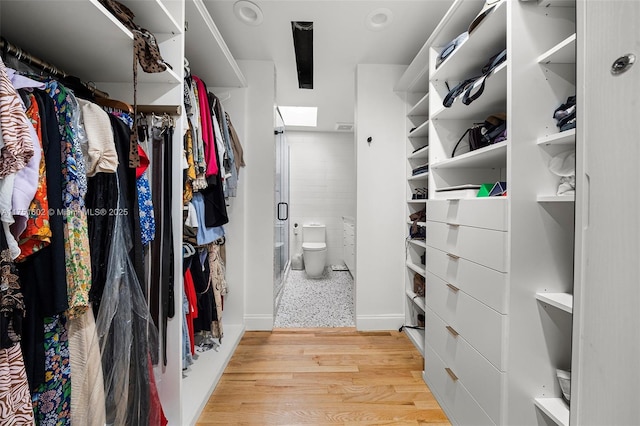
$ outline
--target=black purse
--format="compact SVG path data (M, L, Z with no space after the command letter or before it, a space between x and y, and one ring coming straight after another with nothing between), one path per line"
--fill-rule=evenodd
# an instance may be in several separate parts
M468 142L469 151L473 151L502 141L506 140L506 131L507 125L505 113L497 113L490 116L482 123L474 123L473 126L467 129L460 138L453 149L451 157L454 157L459 146L466 136L468 135L467 143Z

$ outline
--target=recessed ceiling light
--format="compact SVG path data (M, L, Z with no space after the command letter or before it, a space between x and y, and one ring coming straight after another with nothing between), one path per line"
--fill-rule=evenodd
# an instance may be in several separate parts
M246 0L239 0L234 5L234 12L237 18L243 22L250 25L257 26L263 22L263 13L261 9L255 4L250 1Z
M392 23L393 19L393 15L392 11L386 8L379 8L374 10L368 14L365 23L367 28L373 31L378 31L388 27Z

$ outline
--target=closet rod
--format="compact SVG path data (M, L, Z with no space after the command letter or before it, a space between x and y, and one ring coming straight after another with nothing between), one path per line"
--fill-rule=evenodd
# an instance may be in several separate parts
M59 68L43 60L38 58L14 45L2 37L0 40L0 50L16 56L19 61L25 60L49 73L62 77L62 78L73 77L72 75L67 73ZM109 97L108 93L102 91L86 83L82 83L86 88L94 94L103 97L107 98Z
M166 114L176 116L181 116L181 105L137 105L136 109L138 113L153 114L161 115L162 114Z

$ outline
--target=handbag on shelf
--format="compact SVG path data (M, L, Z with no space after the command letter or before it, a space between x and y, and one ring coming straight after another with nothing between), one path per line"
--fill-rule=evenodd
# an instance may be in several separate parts
M424 297L425 295L425 279L421 274L417 273L414 274L413 285L413 292L419 297Z
M483 123L475 123L465 131L455 145L451 155L452 159L456 154L457 149L468 134L468 152L476 150L506 140L506 130L507 126L506 117L506 113L496 113L487 117Z

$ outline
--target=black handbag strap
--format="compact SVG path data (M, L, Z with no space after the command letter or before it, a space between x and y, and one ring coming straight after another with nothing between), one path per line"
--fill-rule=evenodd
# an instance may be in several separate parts
M488 64L484 66L482 70L483 74L480 78L481 83L478 85L474 82L465 92L463 96L462 101L465 105L468 105L481 96L484 90L486 80L493 70L505 60L507 51L505 49L498 54L494 56Z
M443 101L443 105L448 108L452 105L456 97L463 93L469 85L473 86L473 83L480 77L471 77L473 78L466 79L462 81L452 89L449 92L445 97Z

